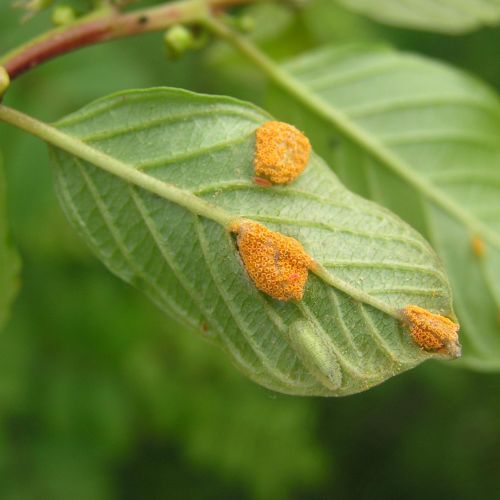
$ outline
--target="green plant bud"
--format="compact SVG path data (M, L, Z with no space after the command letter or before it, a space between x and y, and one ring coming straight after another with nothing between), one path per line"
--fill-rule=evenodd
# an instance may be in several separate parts
M255 21L253 17L249 15L243 15L235 19L235 27L240 31L244 33L249 33L255 30Z
M194 46L194 38L192 33L189 29L182 25L176 25L167 30L164 36L164 40L168 51L171 56L178 57Z
M0 100L8 88L10 84L10 79L9 75L7 71L4 67L0 66Z
M76 14L74 10L71 6L66 5L62 5L54 8L51 18L52 23L56 26L62 26L70 24L76 20Z

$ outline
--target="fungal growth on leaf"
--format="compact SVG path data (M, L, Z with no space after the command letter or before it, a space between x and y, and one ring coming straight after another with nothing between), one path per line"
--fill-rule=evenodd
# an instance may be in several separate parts
M485 251L485 245L484 241L478 236L476 235L472 237L471 242L471 247L473 252L475 256L479 258L484 257Z
M274 232L259 223L247 220L242 220L233 224L229 230L237 234L237 243L239 252L247 273L258 289L279 300L301 300L308 277L308 269L312 264L313 260L305 251L300 243L292 237L288 237L278 232Z
M287 123L276 121L269 121L257 129L256 134L256 147L254 163L256 178L263 178L268 180L275 184L285 184L294 180L305 168L308 162L311 150L311 146L307 137L295 127Z
M409 305L403 309L403 315L409 326L411 334L415 342L423 349L432 352L436 352L454 358L460 357L461 351L461 347L458 338L459 325L448 318L431 312L423 308L413 305Z

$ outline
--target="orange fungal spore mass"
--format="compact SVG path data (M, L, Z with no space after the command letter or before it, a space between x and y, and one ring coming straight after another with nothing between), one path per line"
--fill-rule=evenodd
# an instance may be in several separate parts
M292 237L288 237L278 232L274 232L259 223L244 220L232 225L231 231L237 233L237 241L239 252L246 270L249 276L257 288L274 298L285 301L292 300L301 300L304 292L304 288L308 278L308 269L313 260L305 251L300 243Z
M483 240L479 237L478 236L474 236L471 240L471 245L473 253L478 257L483 257L485 253L485 244Z
M455 358L460 356L461 349L457 333L459 329L459 325L448 318L431 312L418 306L413 305L409 305L403 309L403 314L405 319L409 325L411 334L414 340L422 349L432 352L437 352Z
M295 127L287 123L275 121L270 121L259 127L256 132L256 147L254 164L256 176L268 179L275 184L285 184L294 180L305 168L308 162L311 150L311 146L307 137Z

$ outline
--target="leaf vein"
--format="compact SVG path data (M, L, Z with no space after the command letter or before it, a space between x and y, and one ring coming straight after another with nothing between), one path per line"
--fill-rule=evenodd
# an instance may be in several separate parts
M145 131L153 128L175 124L189 119L207 117L207 116L213 119L214 115L213 109L204 109L206 110L193 111L186 113L181 113L165 116L160 118L154 119L132 125L107 130L79 137L83 142L90 143L113 139L119 137L121 138L127 135ZM231 110L224 110L224 113L217 114L217 120L221 116L235 116L241 118L249 118L247 113L241 111ZM263 120L253 120L258 126Z
M131 196L138 211L145 223L154 242L156 247L171 270L181 285L185 290L202 313L206 321L210 318L210 326L217 332L218 336L222 339L230 353L250 372L255 372L255 368L244 359L239 353L237 349L225 333L223 328L214 316L208 313L203 301L190 284L176 263L174 258L171 254L166 245L162 243L161 236L155 223L143 201L136 187L129 185L129 189Z
M188 160L192 160L206 154L217 152L236 145L240 145L249 140L254 134L253 130L251 133L229 140L219 142L203 148L199 148L190 152L186 152L175 155L169 155L151 160L135 163L135 167L139 170L143 171L156 168L165 167L165 166Z

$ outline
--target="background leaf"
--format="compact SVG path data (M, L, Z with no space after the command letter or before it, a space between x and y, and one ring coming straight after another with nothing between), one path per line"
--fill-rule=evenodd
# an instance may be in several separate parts
M2 328L8 316L11 304L17 292L19 284L20 259L12 247L8 235L8 227L6 201L6 189L3 168L3 160L0 152L0 329Z
M479 27L483 25L494 25L500 23L500 0L447 0L443 1L433 0L337 0L340 4L380 21L393 25L449 33L462 33Z
M279 116L303 126L313 139L313 143L350 188L383 204L397 213L427 237L445 263L452 284L463 340L463 363L482 369L500 369L500 288L500 103L495 93L471 77L438 63L417 56L401 54L389 49L346 47L335 49L323 49L304 55L284 67L303 87L306 92L319 98L326 108L342 113L343 124L349 123L350 132L338 134L344 127L309 112L301 105L291 105L290 97L280 92L273 93L272 108ZM370 143L360 144L359 134Z
M434 253L417 233L385 210L348 192L319 158L313 155L306 172L289 187L262 188L250 181L253 174L254 134L256 127L270 118L253 106L228 98L217 98L169 89L124 92L98 101L59 122L59 129L122 162L125 169L138 169L159 180L171 183L237 216L251 218L300 241L311 256L328 269L329 275L344 291L332 287L311 273L302 302L296 303L276 301L258 292L249 280L238 257L235 244L225 228L159 196L128 183L59 150L53 150L57 189L66 214L96 253L114 273L143 290L161 308L223 347L238 367L256 381L272 389L295 394L343 395L363 390L430 357L415 345L399 321L385 312L413 303L452 317L448 284ZM342 373L342 384L334 388L322 385L289 340L289 330L305 322L310 329L333 345L332 365L338 364ZM371 305L357 301L362 294ZM345 292L351 286L356 296Z

